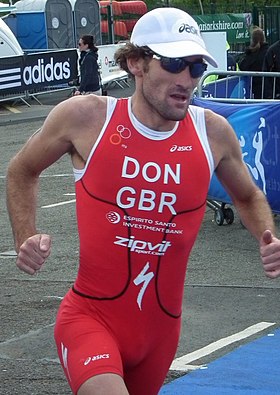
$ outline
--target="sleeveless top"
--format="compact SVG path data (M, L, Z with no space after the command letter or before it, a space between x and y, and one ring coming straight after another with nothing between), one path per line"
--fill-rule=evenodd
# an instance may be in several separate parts
M92 148L84 170L74 170L76 181L76 200L77 218L80 241L80 257L78 274L73 288L76 293L94 300L108 300L116 299L126 294L130 287L141 285L137 294L138 309L142 310L148 287L154 288L154 298L162 311L173 317L180 317L187 261L203 218L210 179L213 172L213 160L206 133L204 110L190 105L186 118L176 123L174 130L167 132L158 132L147 128L134 117L131 110L131 99L118 99L108 98L107 119L98 139Z

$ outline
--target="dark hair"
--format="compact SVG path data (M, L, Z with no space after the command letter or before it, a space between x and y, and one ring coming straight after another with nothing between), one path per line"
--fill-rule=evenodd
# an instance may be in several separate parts
M253 29L251 36L251 42L249 48L252 52L256 51L264 44L265 40L265 36L263 31L260 27L256 26Z
M98 49L95 45L94 40L94 36L92 35L83 35L81 38L81 39L85 45L87 44L90 50L94 51L92 52L97 52L98 50Z
M129 42L126 42L126 44L119 47L116 52L114 56L116 62L120 67L122 69L130 74L131 74L129 69L128 68L127 63L127 59L130 58L138 60L138 59L142 58L151 57L149 53L149 48L147 47L138 47L133 44Z

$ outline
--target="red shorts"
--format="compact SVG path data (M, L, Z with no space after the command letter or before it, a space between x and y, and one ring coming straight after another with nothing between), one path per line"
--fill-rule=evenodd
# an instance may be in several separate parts
M63 300L58 313L55 329L55 337L59 358L72 391L76 395L80 386L91 377L104 373L114 373L120 375L124 380L130 395L157 395L165 379L177 349L180 329L180 319L166 318L167 322L172 321L172 328L164 332L162 325L157 325L157 333L153 333L152 325L143 336L143 331L136 331L128 327L130 321L134 325L135 321L132 317L128 317L128 325L122 321L122 326L116 329L116 323L109 321L111 326L106 323L96 307L100 301L93 301L75 294L71 289ZM118 317L117 310L114 315Z

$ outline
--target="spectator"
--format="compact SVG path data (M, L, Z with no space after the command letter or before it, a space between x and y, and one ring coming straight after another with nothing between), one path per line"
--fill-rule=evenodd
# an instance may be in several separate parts
M278 41L271 45L268 49L265 56L263 66L263 71L268 72L280 72L280 39ZM265 98L272 99L280 99L280 78L266 78L265 83Z
M262 71L262 68L265 55L268 48L268 44L265 40L265 36L263 31L260 27L255 27L252 32L250 45L246 49L244 55L239 62L239 69L242 71ZM258 99L263 98L263 77L252 77L252 88L253 98Z
M78 89L75 93L75 95L86 94L93 93L97 95L101 95L101 81L99 72L98 57L98 49L94 43L94 39L92 35L83 35L79 40L78 44L80 52L80 57L79 61L80 69L80 85Z

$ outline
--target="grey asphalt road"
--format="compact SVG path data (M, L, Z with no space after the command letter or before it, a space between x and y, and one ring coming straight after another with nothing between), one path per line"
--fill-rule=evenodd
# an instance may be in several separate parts
M69 158L65 156L42 174L38 208L38 229L51 234L53 238L53 247L52 254L42 271L34 278L19 272L15 265L12 236L5 204L5 175L8 162L32 133L40 127L44 118L55 103L66 98L65 94L41 98L42 105L32 102L30 108L19 103L13 107L21 112L13 113L6 105L0 109L0 149L1 153L0 170L0 305L1 309L0 338L0 395L38 395L51 394L68 395L70 392L57 359L52 333L57 310L63 296L72 284L77 270L78 246L74 200L74 185ZM183 310L183 326L177 357L185 355L202 348L213 342L239 332L259 322L271 322L274 328L280 327L280 280L269 280L263 274L256 242L243 227L236 215L232 225L216 226L212 209L207 208L201 230L191 256L185 283L185 294ZM272 327L251 337L222 348L195 361L194 365L207 364L239 346L267 333ZM112 88L110 94L117 96L130 95L131 89ZM170 371L167 381L181 374L175 371ZM275 217L277 229L280 230L279 217ZM57 203L68 201L65 205L51 206Z

